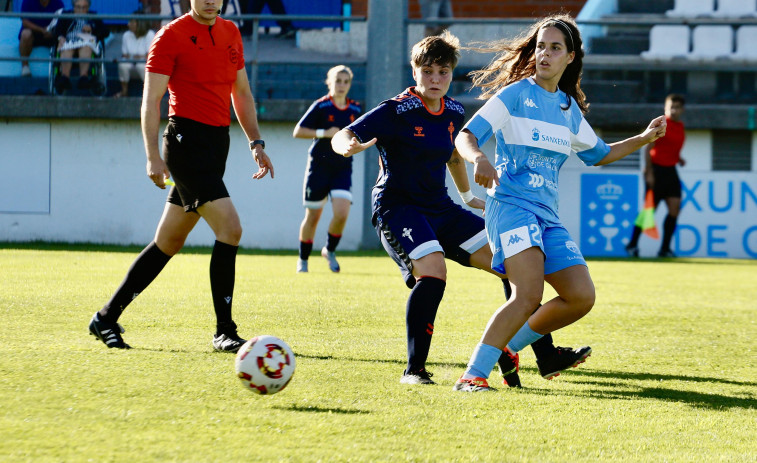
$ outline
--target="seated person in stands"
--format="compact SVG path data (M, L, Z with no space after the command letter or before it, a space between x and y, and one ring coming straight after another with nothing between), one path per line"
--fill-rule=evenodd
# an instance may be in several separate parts
M22 24L19 34L19 54L21 58L29 58L33 48L39 46L52 47L56 42L55 38L51 32L47 28L53 18L21 18ZM62 0L23 0L21 7L21 13L53 13L64 8ZM22 68L21 75L25 77L31 76L31 72L28 61L22 61Z
M131 19L128 24L128 30L123 34L122 41L122 58L129 60L139 59L140 60L145 60L156 31L149 29L149 22L143 20ZM145 62L123 61L118 63L119 73L119 78L121 85L121 91L117 92L114 97L128 96L128 90L129 82L132 77L138 77L144 84L145 76Z
M74 18L58 18L51 25L54 35L58 41L58 49L61 58L71 58L75 55L79 58L89 59L93 55L98 55L102 52L100 44L110 33L107 27L100 19ZM56 90L60 93L71 87L70 76L72 65L72 61L62 61L60 65L60 72L55 81ZM89 88L91 84L88 75L90 62L79 62L79 69L80 77L76 87L83 89ZM69 10L63 13L90 14L96 14L90 10L90 0L75 0L73 11Z

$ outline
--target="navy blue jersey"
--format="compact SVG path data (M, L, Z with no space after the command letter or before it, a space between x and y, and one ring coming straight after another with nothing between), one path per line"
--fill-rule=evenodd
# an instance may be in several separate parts
M314 101L298 123L302 127L315 130L320 129L327 129L334 127L343 128L356 120L362 112L359 103L350 99L346 100L347 105L343 108L337 107L330 95L325 96ZM330 138L314 138L308 152L311 159L316 161L325 160L347 166L351 166L352 160L335 153L332 148Z
M375 137L380 156L380 172L373 190L373 214L397 204L408 204L417 207L419 211L434 211L453 203L447 192L446 183L446 166L454 149L454 139L463 125L465 117L464 107L454 99L444 96L440 111L432 113L415 92L415 87L411 87L397 96L383 102L347 127L363 144Z

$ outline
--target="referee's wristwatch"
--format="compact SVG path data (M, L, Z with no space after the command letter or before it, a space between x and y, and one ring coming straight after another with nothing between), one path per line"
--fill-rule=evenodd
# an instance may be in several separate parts
M261 145L261 149L265 149L265 141L261 139L256 139L258 140L251 140L249 144L250 150L254 150L255 145Z

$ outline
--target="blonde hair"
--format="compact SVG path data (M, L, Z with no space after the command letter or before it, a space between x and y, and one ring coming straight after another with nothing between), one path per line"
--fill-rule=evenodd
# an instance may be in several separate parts
M330 82L335 82L338 74L341 73L348 73L351 82L353 79L353 74L352 70L348 67L344 65L338 65L331 68L327 71L327 77L325 82L328 87Z

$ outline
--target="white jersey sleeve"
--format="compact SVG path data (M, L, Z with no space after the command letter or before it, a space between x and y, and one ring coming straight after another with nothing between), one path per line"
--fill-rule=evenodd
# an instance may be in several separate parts
M606 156L609 152L611 148L602 140L597 136L592 128L586 120L582 117L577 133L571 135L571 148L575 151L577 156L587 165L594 165Z
M510 121L511 117L510 113L500 96L501 92L491 98L482 106L465 126L464 129L468 129L477 139L479 147L485 144L494 132L503 128Z

